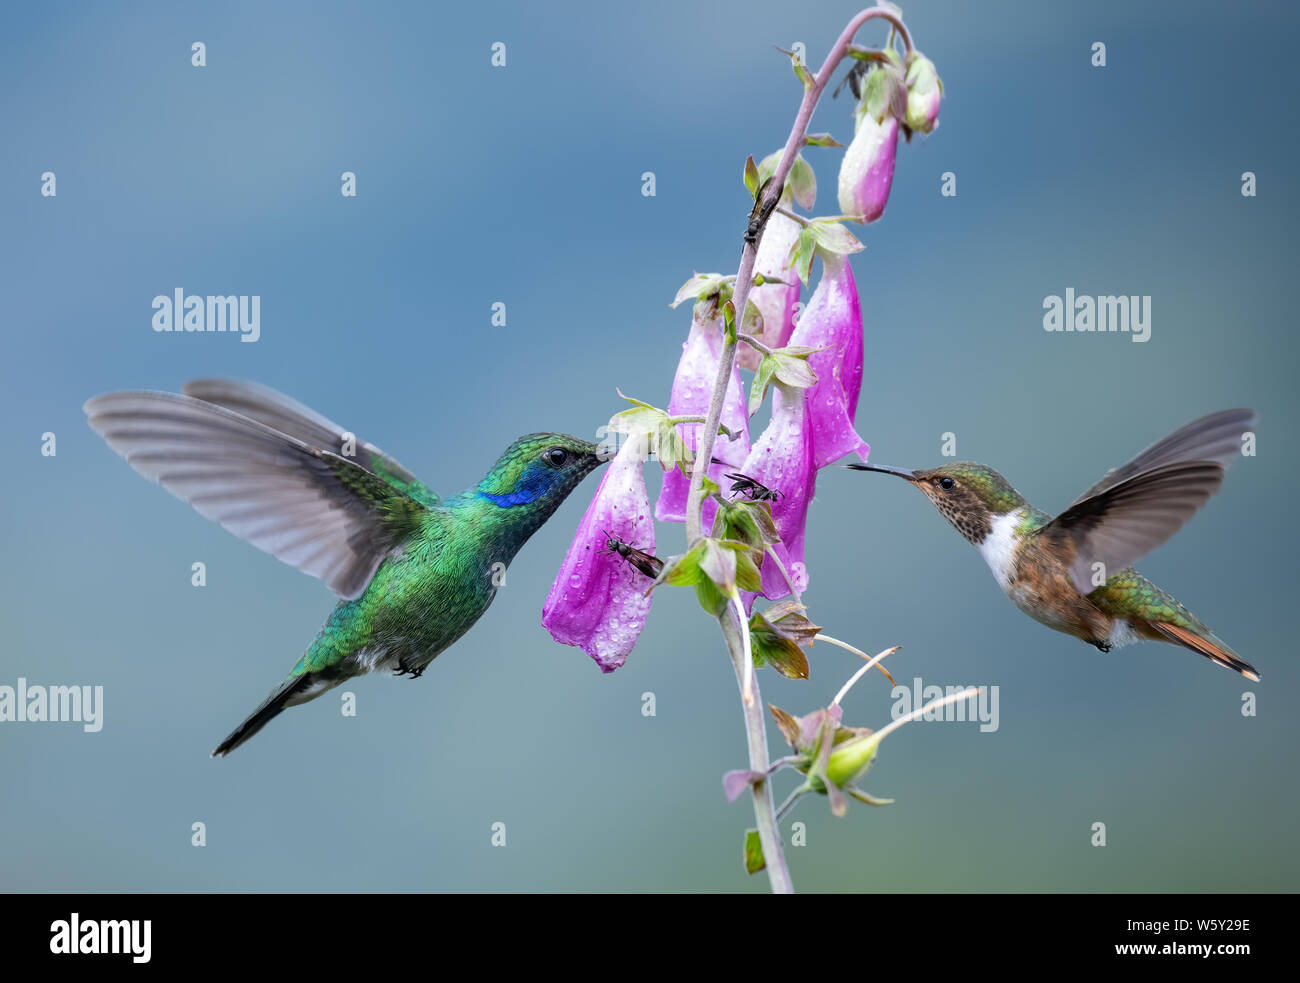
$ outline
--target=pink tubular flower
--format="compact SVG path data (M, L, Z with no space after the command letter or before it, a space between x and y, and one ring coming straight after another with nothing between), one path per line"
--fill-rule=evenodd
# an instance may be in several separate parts
M669 416L706 415L716 379L722 346L722 336L719 321L703 322L694 319L675 376L668 408ZM734 442L723 435L715 440L712 456L726 464L709 464L708 475L721 486L723 472L738 469L750 451L744 389L738 372L734 367L721 419L722 424L738 436ZM660 521L684 522L690 481L676 466L664 475L663 487L656 504L655 517ZM679 429L688 448L694 453L701 424L681 424ZM717 504L709 499L704 505L703 522L706 533L711 529Z
M771 503L772 515L782 542L776 550L797 588L802 591L807 585L807 573L804 564L804 541L807 510L815 490L816 468L813 463L811 429L806 425L805 398L803 392L783 390L779 385L775 390L771 421L755 443L741 469L745 475L780 493L780 497ZM763 596L773 600L789 595L791 591L776 564L768 556L762 565Z
M775 277L786 282L763 284L752 289L749 296L763 317L763 330L755 337L769 348L778 348L786 345L794 328L794 311L799 298L800 286L798 276L786 266L790 251L798 238L800 230L799 225L787 216L774 212L768 220L755 259L754 273L769 277ZM751 371L757 370L761 355L743 343L738 349L737 356L740 366Z
M579 646L608 674L623 665L644 626L652 602L644 593L652 581L606 545L612 537L653 555L655 548L654 531L642 467L648 445L645 435L628 436L607 470L582 520L543 606L542 623L558 643Z
M840 208L843 214L853 216L863 224L875 221L883 214L888 200L894 172L899 124L897 117L887 113L883 122L879 122L869 112L861 111L858 116L854 136L842 160L838 181L838 195Z
M906 73L907 101L905 123L911 130L929 134L936 127L942 93L942 83L932 62L927 58L918 54L911 62Z
M863 329L860 305L848 257L824 252L822 276L790 340L791 345L825 349L810 355L808 361L817 376L817 382L806 391L806 425L811 434L813 467L821 468L855 450L864 462L869 448L855 431L854 420L863 374Z

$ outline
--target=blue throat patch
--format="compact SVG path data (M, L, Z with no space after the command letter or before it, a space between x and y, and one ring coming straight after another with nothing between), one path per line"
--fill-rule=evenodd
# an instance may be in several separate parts
M479 492L480 497L488 500L501 507L509 507L526 504L531 504L535 499L536 495L526 492L517 491L504 495L500 495L484 492Z
M509 508L514 506L531 504L550 490L558 473L549 469L529 466L517 483L515 490L506 494L496 494L483 491L478 492L479 496L501 507Z

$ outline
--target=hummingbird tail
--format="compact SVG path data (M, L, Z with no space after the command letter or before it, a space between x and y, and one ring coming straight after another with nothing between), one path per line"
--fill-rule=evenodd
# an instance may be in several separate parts
M1167 640L1186 647L1207 657L1217 664L1236 671L1251 681L1258 682L1260 677L1254 667L1240 658L1226 645L1212 635L1208 638L1181 627L1165 622L1150 622L1151 626Z
M220 744L212 753L212 757L224 756L251 738L285 708L310 698L308 692L312 690L319 691L323 688L310 672L287 680Z

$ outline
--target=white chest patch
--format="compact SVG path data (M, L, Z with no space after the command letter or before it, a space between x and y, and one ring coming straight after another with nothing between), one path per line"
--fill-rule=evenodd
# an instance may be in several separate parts
M1113 648L1117 648L1140 641L1127 619L1115 618L1107 642Z
M1022 518L1016 510L993 518L990 532L979 545L979 550L1004 593L1009 593L1011 576L1015 561L1015 551L1016 541L1014 531Z

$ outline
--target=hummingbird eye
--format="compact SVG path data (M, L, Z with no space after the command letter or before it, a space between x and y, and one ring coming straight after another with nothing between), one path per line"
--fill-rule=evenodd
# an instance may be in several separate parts
M564 465L568 458L568 452L565 448L559 447L552 447L544 453L545 460L551 465L555 467L560 467Z
M938 483L941 488L946 491L951 490L955 484L954 478L947 476L945 476L940 478Z

